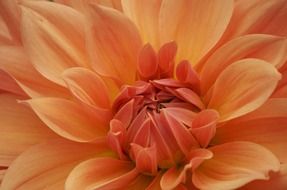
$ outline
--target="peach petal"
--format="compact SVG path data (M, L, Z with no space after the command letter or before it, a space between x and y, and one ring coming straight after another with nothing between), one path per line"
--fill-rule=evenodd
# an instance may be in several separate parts
M68 178L66 182L66 190L77 190L81 189L92 190L97 190L99 189L104 190L117 189L121 189L128 186L139 174L134 168L134 166L131 162L113 159L111 158L103 157L101 158L91 159L81 163L73 169Z
M164 173L161 179L160 184L162 189L165 190L171 190L177 187L181 183L185 183L187 175L188 170L197 168L204 160L211 159L212 157L212 152L206 149L195 149L190 152L190 159L187 164L184 165L180 167L176 166L169 169Z
M286 20L287 14L286 16L287 5L285 0L279 0L273 1L265 0L259 1L255 0L251 0L247 2L244 0L237 0L235 4L234 13L230 22L230 24L225 35L228 39L232 38L246 34L257 33L271 34L275 35L286 36L287 32L287 27L283 24Z
M110 107L110 103L107 86L105 84L102 78L94 72L91 71L87 69L78 67L79 68L72 68L68 69L63 73L63 77L73 95L83 102L87 104L97 106L101 108L108 108Z
M92 65L96 72L104 76L112 77L121 84L129 84L135 81L137 54L141 46L141 41L136 28L130 20L121 13L113 9L100 6L92 3L85 6L85 13L87 22L87 38L89 54L92 61Z
M244 58L255 58L262 59L272 64L278 68L280 67L286 58L286 53L284 53L284 49L286 49L286 40L275 36L259 34L254 34L252 35L241 36L230 41L223 45L214 52L207 60L204 64L203 68L200 74L201 86L201 90L204 95L208 91L216 80L222 71L231 64L236 61L240 60ZM268 50L268 53L265 52Z
M52 82L45 78L36 71L30 62L23 48L19 46L0 46L0 70L3 70L13 77L14 83L11 79L6 82L9 88L13 87L13 83L15 86L15 82L31 97L51 96L62 97L66 97L70 96L66 89ZM19 95L22 91L19 92L19 87L15 89L16 87L9 90L16 91ZM12 81L9 84L8 81ZM1 77L3 76L1 73Z
M218 128L215 136L211 144L221 144L227 142L240 140L249 141L257 143L266 147L274 153L283 164L287 162L286 146L287 146L286 138L287 132L286 124L287 125L287 99L270 99L263 105L258 109L246 115L231 121L227 122L222 126Z
M217 111L213 110L204 110L200 112L194 117L193 123L192 121L192 126L190 130L201 146L201 147L206 148L209 144L209 143L212 139L216 133L216 128L217 120L219 119L219 115Z
M181 60L185 59L189 60L191 64L195 65L201 57L205 55L216 43L222 35L228 24L232 14L233 8L233 1L226 0L222 1L209 1L187 0L173 1L163 0L161 6L159 17L159 32L161 44L174 40L178 46L178 51L177 60Z
M60 85L64 85L64 81L61 79L61 75L64 70L71 67L80 66L88 66L87 59L84 33L83 18L81 14L69 7L51 2L35 1L22 1L22 17L21 28L23 43L25 49L30 57L31 60L36 69L48 79Z
M285 190L287 186L287 164L282 164L279 172L271 174L271 175L270 179L266 180L256 180L252 182L241 188L239 189L242 190L252 190L256 189L267 190L272 189L281 190Z
M23 105L17 103L17 99L22 99L23 97L10 94L0 94L0 103L1 107L0 112L0 144L2 145L0 148L0 166L9 166L14 159L21 153L31 146L40 142L48 140L48 139L57 138L57 135L53 133L53 132L46 128L45 124L40 121L37 117L30 109Z
M43 122L50 128L58 134L64 137L74 141L83 142L92 141L100 137L105 135L106 131L105 126L101 126L93 119L91 115L83 110L81 106L72 101L64 99L56 98L39 98L37 99L33 99L25 101L34 111Z
M244 142L234 141L236 142L227 143L220 145L215 146L210 148L214 155L213 158L205 161L193 172L192 180L195 186L200 189L216 189L220 190L235 189L240 187L254 180L261 179L268 179L268 175L269 171L279 171L280 167L280 163L274 155L267 149L257 144L249 142Z
M275 67L268 63L264 61L256 59L246 59L234 63L226 68L219 76L214 84L214 88L212 92L211 98L208 104L208 108L216 109L220 114L220 122L224 121L241 116L250 112L261 106L273 92L277 84L281 77Z
M161 6L161 0L142 1L138 1L122 0L122 4L124 13L134 22L139 30L144 43L149 43L154 47L158 50L160 46L159 39L159 13Z
M157 73L158 67L157 57L156 53L150 44L145 44L141 50L140 49L138 60L138 66L137 70L139 75L143 80L147 80L155 78Z
M76 143L69 141L64 140L55 140L46 142L32 147L19 156L8 169L2 183L1 190L23 189L36 190L42 189L46 189L52 190L52 187L58 187L58 189L64 189L64 182L67 177L73 168L79 163L84 160L103 154L107 155L109 150L106 145L102 141L92 144L88 144Z

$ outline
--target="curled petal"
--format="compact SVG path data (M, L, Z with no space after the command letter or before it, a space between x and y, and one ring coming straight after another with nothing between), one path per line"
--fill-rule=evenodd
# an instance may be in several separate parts
M200 189L216 189L220 190L235 189L240 187L254 180L261 179L268 179L268 175L270 171L279 171L280 167L280 163L276 157L267 149L257 144L249 142L240 142L236 141L234 142L226 143L221 145L215 146L209 149L215 155L211 159L204 161L193 173L192 180L195 186Z
M157 56L156 53L150 44L146 44L148 45L143 46L139 54L138 61L138 67L137 69L140 77L144 80L154 79L152 78L155 77L156 77L158 68Z
M162 78L166 78L173 77L174 67L175 58L177 50L177 46L175 42L173 41L163 45L159 50L158 55L158 61L160 73L160 77Z

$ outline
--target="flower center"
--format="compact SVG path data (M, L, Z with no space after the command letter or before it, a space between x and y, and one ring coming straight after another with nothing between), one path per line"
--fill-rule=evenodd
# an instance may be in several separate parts
M143 72L139 71L139 80L132 86L127 85L123 86L113 105L114 116L110 123L110 130L108 134L108 142L111 148L118 153L120 159L130 159L134 161L138 170L143 173L151 175L155 175L159 170L169 168L175 165L183 164L189 159L191 150L202 147L206 147L215 133L214 122L211 126L209 121L215 121L216 115L211 110L202 111L205 107L196 91L198 91L198 84L199 80L189 63L183 61L177 67L177 79L173 79L173 71L169 74L159 68L148 75L142 76ZM206 114L210 119L202 121L201 116L206 118ZM165 77L161 76L164 72ZM173 64L169 66L173 68Z

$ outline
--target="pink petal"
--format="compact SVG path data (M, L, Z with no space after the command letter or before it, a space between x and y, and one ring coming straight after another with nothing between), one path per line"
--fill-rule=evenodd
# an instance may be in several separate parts
M133 164L131 162L127 161L118 160L110 158L102 157L104 158L99 158L87 160L88 161L83 162L73 169L68 178L66 182L66 190L92 189L95 190L99 189L104 190L117 189L121 189L128 186L138 175L138 172L134 168Z
M242 190L255 190L253 189L268 190L272 189L281 190L285 190L287 186L287 164L282 164L279 172L277 173L273 173L270 178L271 179L265 180L257 180L252 182L248 184L242 188L239 189Z
M158 61L160 73L160 77L162 78L166 78L173 77L174 68L175 60L174 61L176 54L177 50L177 46L175 42L173 41L163 45L159 50L158 55Z
M138 62L138 66L137 70L139 75L143 80L147 80L151 79L156 78L158 67L157 57L156 53L150 44L146 44L140 51L139 53Z
M190 130L201 146L202 147L207 147L214 136L216 132L216 126L219 115L217 111L213 110L203 110L196 115L192 123L192 126Z
M192 67L188 61L184 60L179 63L176 69L176 75L179 81L189 84L189 85L198 91L199 89L199 85L200 81L199 76L196 72Z
M262 145L266 147L274 153L278 158L283 163L287 162L287 157L286 148L287 144L286 140L287 130L286 126L287 124L287 99L270 99L262 106L258 109L246 115L226 123L221 127L217 128L217 131L213 141L211 142L214 144L221 144L227 142L240 140L244 140L254 142Z
M174 40L178 46L178 52L177 59L181 60L185 59L189 60L192 65L196 64L200 58L206 54L217 42L223 33L231 17L233 8L233 1L226 0L222 1L208 1L186 0L175 1L163 0L162 3L159 15L159 32L161 44Z
M129 84L135 81L137 54L141 46L141 42L137 31L135 27L131 21L119 12L113 9L96 5L92 3L87 5L84 12L85 12L88 23L88 31L87 35L89 54L91 58L93 63L93 67L96 71L98 73L104 76L112 77L120 83Z
M0 115L0 166L9 166L14 159L21 153L31 146L38 143L48 140L48 139L57 138L57 135L48 129L37 117L30 109L23 105L17 103L17 99L22 99L23 97L10 94L0 94L0 106L1 104Z
M213 158L205 161L194 171L192 178L194 184L197 188L202 189L235 189L240 187L254 180L261 179L268 179L268 175L269 171L278 171L280 168L280 163L274 155L267 149L259 145L253 143L247 142L230 142L232 143L227 143L210 148L214 155Z
M104 136L107 130L105 126L100 126L89 113L85 112L81 106L72 101L64 99L56 98L39 98L37 99L32 99L24 102L29 104L34 111L45 124L54 131L58 134L64 137L74 141L83 142L92 141L99 137Z
M33 64L38 71L50 80L59 84L64 85L64 81L61 79L61 75L64 70L71 67L80 66L87 66L87 59L84 33L83 18L81 14L74 10L66 6L50 2L36 1L22 1L22 16L21 29L23 41L23 44Z
M262 105L272 93L280 79L280 75L274 66L264 61L255 59L246 59L234 63L226 68L220 75L215 82L214 87L211 98L208 104L208 108L212 108L217 110L220 114L220 121L224 121L232 119L248 113L254 110Z
M106 145L102 142L98 142L94 144L87 144L75 143L70 141L62 140L56 140L52 141L48 141L45 143L34 146L26 151L17 158L9 168L4 178L2 183L1 190L22 189L37 190L42 189L46 189L53 190L53 187L57 189L64 189L64 184L65 180L73 168L79 163L84 160L103 154L109 154L108 149Z
M278 68L280 67L286 58L286 53L284 53L284 49L286 49L286 40L275 36L258 34L248 35L239 37L232 40L228 42L216 50L207 60L204 64L204 66L200 74L201 84L201 90L204 95L214 83L222 71L231 64L236 61L240 60L244 58L256 58L265 60L271 63Z

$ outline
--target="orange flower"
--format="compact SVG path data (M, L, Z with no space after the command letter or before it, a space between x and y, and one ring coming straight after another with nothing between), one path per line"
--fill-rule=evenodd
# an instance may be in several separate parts
M1 190L76 190L145 189L149 190L196 189L208 190L251 189L271 189L282 190L287 188L287 82L287 0L251 0L217 0L154 0L146 1L126 0L118 1L84 0L59 0L55 2L29 0L11 1L1 0L0 5L0 175Z

